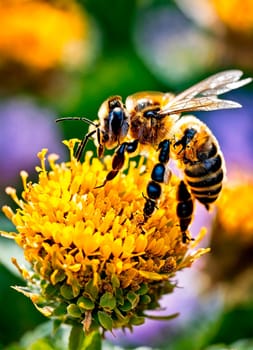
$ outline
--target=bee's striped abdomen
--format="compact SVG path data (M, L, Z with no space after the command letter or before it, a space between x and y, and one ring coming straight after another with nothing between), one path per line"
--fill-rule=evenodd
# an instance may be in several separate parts
M205 158L200 152L198 162L190 163L186 164L185 172L186 180L188 185L191 189L191 194L208 209L209 209L209 204L214 202L217 198L221 190L222 186L222 181L224 177L223 164L222 158L218 151L216 146L213 142L211 150L207 153L205 153Z

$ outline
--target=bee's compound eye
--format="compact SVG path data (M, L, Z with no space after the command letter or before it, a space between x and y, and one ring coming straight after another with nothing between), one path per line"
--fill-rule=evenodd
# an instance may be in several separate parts
M116 107L110 113L109 118L112 132L115 134L117 134L120 130L123 124L124 118L125 117L124 112L122 108Z

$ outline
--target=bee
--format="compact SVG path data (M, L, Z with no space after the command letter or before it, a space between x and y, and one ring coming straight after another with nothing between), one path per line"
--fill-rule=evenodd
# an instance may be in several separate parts
M176 210L182 235L182 242L185 243L190 239L187 233L193 215L195 199L208 210L218 197L221 191L225 173L225 163L217 140L210 129L196 117L191 115L181 115L185 112L204 111L242 107L238 102L217 98L220 95L243 86L251 82L251 78L240 79L243 73L239 70L227 70L211 76L196 84L177 95L170 93L151 91L138 92L127 97L124 104L120 96L112 96L104 101L98 111L98 124L84 117L73 117L61 118L57 120L81 120L91 125L91 129L78 146L75 157L80 160L86 144L91 137L95 137L97 145L98 156L102 157L105 149L116 149L112 161L112 168L108 173L103 184L97 187L103 187L107 181L111 181L123 167L126 153L130 154L136 151L139 145L153 147L157 150L157 162L153 167L144 197L145 201L143 211L144 223L148 220L156 209L162 193L162 184L169 181L171 173L168 163L171 157L175 160L183 173L183 178L179 183L176 196L177 204Z

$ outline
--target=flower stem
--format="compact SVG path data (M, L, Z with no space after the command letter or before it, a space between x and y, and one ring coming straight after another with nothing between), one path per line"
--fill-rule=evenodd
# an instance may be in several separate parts
M96 330L86 334L81 326L74 325L71 330L70 336L69 339L69 344L68 349L71 350L101 350L102 348L101 334Z

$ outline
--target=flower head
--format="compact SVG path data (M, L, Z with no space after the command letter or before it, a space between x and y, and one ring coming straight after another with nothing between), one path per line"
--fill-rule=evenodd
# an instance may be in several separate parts
M217 15L222 22L231 30L242 33L251 35L253 27L253 4L251 0L246 0L242 3L241 1L237 0L229 0L231 1L223 0L208 0L213 7Z
M243 183L240 181L230 182L229 186L225 187L222 195L219 201L218 201L217 222L224 230L224 235L226 231L226 233L231 239L235 239L236 241L253 242L253 220L252 216L253 200L253 178L245 178ZM241 178L243 177L241 173Z
M183 37L187 36L188 41L193 41L195 45L192 51L200 53L202 61L198 58L192 62L188 62L189 60L187 53L183 48L180 51L183 58L187 57L184 67L187 71L193 71L201 73L201 67L203 71L216 70L217 66L226 67L237 66L245 69L252 70L252 65L253 53L252 49L253 17L253 2L250 0L245 0L243 3L238 0L193 0L189 1L185 0L176 0L177 5L182 9L186 16L191 18L198 25L195 26L190 23L184 26L185 35ZM200 39L197 41L191 32L196 30ZM199 62L203 62L199 69ZM177 42L173 49L177 48ZM202 26L205 30L200 30Z
M57 163L58 156L53 154L46 156L47 150L43 149L39 154L41 165L37 167L38 183L27 182L28 173L21 172L24 189L20 199L13 188L6 189L19 208L14 212L7 206L3 207L3 211L16 227L18 233L2 233L14 239L24 250L25 259L30 263L33 272L29 272L14 262L28 282L29 290L17 286L18 290L29 296L38 309L47 316L59 319L64 322L82 322L86 331L99 327L108 330L119 327L130 327L143 323L146 310L159 308L159 299L162 295L172 291L174 286L171 280L177 270L190 266L192 262L206 251L205 249L188 252L198 240L183 245L175 208L175 191L179 179L173 177L170 185L164 186L164 191L159 207L148 221L143 225L143 208L145 200L142 195L150 176L150 169L154 163L151 153L146 163L142 157L138 163L130 162L127 172L121 174L101 188L95 187L102 184L111 165L111 157L106 157L103 163L96 158L92 158L92 152L87 152L83 163L78 162L72 154L76 140L71 140L65 143L70 150L70 162ZM50 169L46 170L46 159L48 160Z
M253 220L252 216L253 198L253 180L251 176L240 174L235 175L233 180L231 179L224 188L221 196L217 203L217 210L211 232L211 240L210 244L212 252L207 258L205 268L208 273L211 285L215 286L219 283L227 294L226 301L241 300L250 295L252 299L252 289L253 281L252 277L253 261Z
M2 29L0 33L0 49L1 57L40 70L50 69L68 62L80 64L84 60L85 51L84 43L88 36L88 32L86 16L77 5L71 1L63 4L59 1L57 5L49 2L39 0L31 1L20 1L12 0L10 1L3 1L0 7L0 17Z

